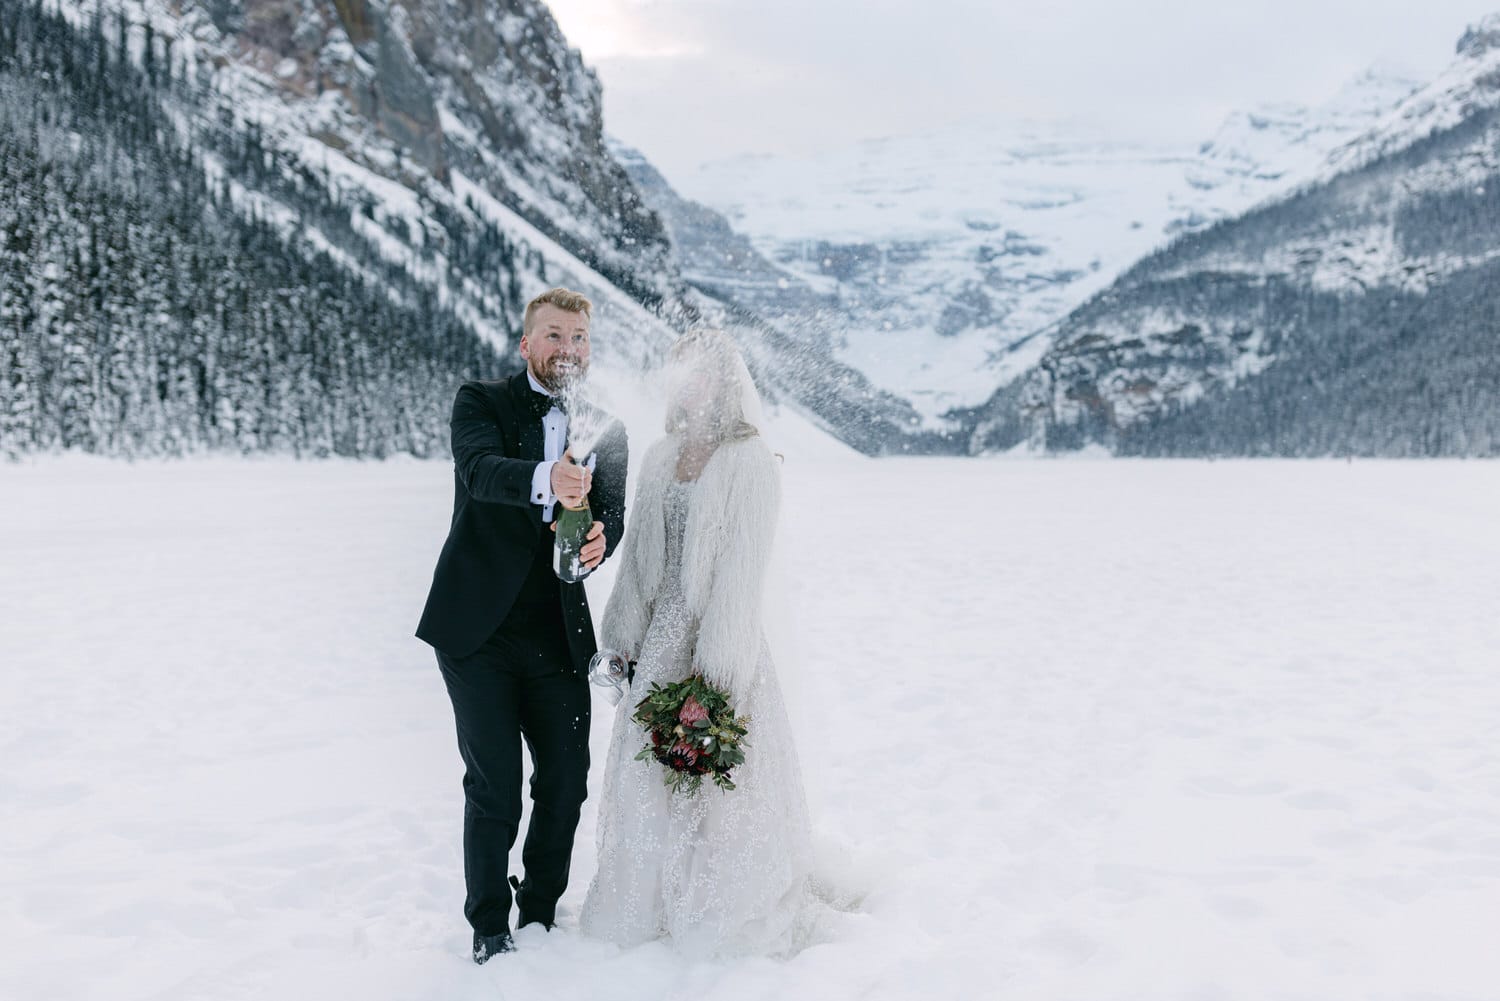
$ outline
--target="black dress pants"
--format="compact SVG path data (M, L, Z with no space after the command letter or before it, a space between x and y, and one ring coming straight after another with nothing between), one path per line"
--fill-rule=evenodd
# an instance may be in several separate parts
M465 915L476 932L489 936L508 930L512 891L508 881L508 859L518 831L521 814L521 744L524 739L534 766L530 786L532 813L521 856L525 873L519 896L519 923L553 922L557 900L566 888L575 832L586 793L590 699L589 684L572 666L559 604L555 600L539 608L517 607L504 624L474 653L458 658L436 653L455 712L459 750L465 765L464 859L466 888Z

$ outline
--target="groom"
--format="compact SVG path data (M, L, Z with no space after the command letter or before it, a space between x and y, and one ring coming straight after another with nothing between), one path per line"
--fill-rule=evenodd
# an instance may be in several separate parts
M450 423L456 487L452 521L416 635L433 646L455 713L459 750L465 766L464 860L466 887L465 915L474 929L474 961L514 950L508 917L515 887L519 927L536 922L550 929L567 880L575 829L586 793L590 697L586 666L597 647L583 584L561 584L553 570L553 522L559 504L577 508L585 497L595 518L581 560L591 570L613 551L623 532L627 444L623 424L582 403L570 408L561 391L588 372L591 302L579 293L555 287L528 303L519 349L527 370L501 382L467 382L458 389ZM524 880L508 877L508 860L521 817L521 738L530 752L532 814L523 847ZM597 445L596 475L574 462L566 446L570 422L608 427Z

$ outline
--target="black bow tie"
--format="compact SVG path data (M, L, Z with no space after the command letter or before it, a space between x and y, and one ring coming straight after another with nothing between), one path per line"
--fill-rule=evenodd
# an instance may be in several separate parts
M567 409L560 397L555 397L536 391L528 386L526 393L526 398L533 416L537 418L543 418L555 405L565 413Z

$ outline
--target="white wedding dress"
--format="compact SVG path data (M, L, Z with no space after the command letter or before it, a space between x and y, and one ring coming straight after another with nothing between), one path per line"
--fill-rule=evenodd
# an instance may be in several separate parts
M637 518L662 518L664 532L646 534L665 553L642 556L639 545L621 568L622 577L636 572L638 563L653 563L661 569L654 597L642 602L638 620L644 625L633 684L616 710L602 785L597 828L598 866L582 908L581 926L584 933L626 946L663 938L693 955L787 955L807 945L814 921L810 824L801 776L786 710L765 639L756 625L759 655L741 675L738 713L750 716L746 761L732 773L736 789L723 791L706 779L697 794L675 793L663 783L663 766L653 760L634 760L647 738L630 716L653 682L676 682L693 673L695 644L701 657L708 639L701 641L684 580L684 551L694 503L709 475L696 483L678 482L667 472L663 483L654 485L655 503L638 504ZM733 564L717 567L715 572L734 573ZM625 580L616 587L636 587L636 580ZM658 461L658 475L671 467ZM691 529L713 535L716 528Z

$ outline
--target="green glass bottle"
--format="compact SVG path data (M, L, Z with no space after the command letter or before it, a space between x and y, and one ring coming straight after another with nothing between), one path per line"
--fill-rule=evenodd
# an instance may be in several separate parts
M556 523L553 566L558 579L567 583L575 583L584 579L591 571L582 564L581 551L585 544L593 521L590 507L586 496L579 508L569 508L559 502ZM592 469L593 455L583 464Z

